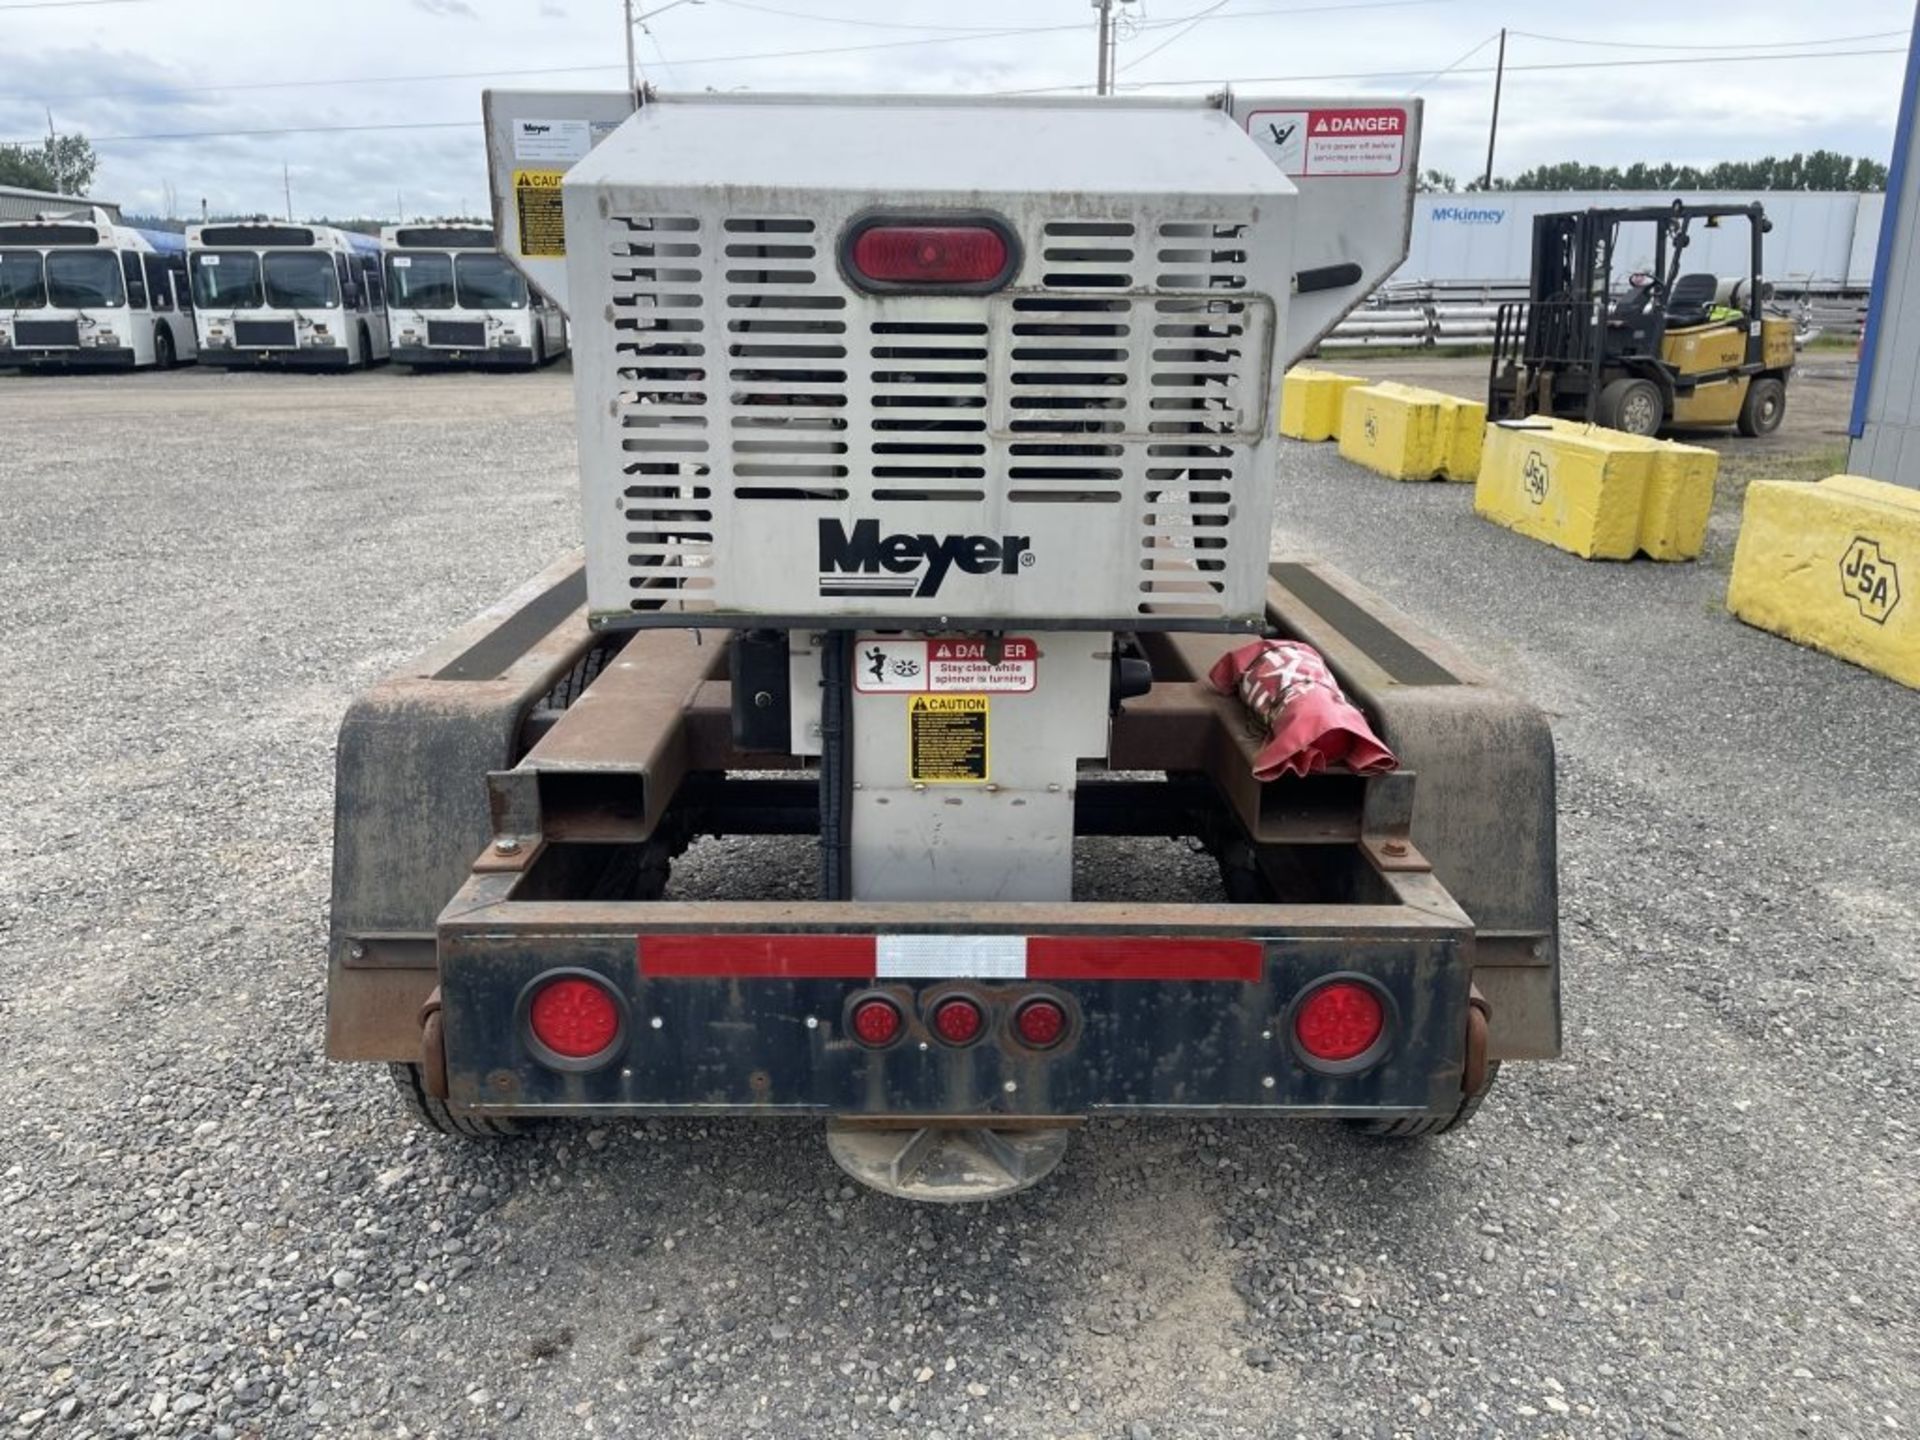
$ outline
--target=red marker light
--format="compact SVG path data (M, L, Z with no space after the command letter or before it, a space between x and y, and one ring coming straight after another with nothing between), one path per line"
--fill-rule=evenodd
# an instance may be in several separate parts
M615 1000L603 985L578 976L564 976L544 984L534 995L527 1017L533 1036L548 1050L565 1059L586 1059L600 1054L613 1044L620 1030L620 1010Z
M972 1001L961 997L941 1001L932 1014L932 1026L940 1038L950 1045L961 1046L968 1044L978 1037L983 1027L982 1010Z
M1315 1059L1335 1063L1348 1061L1363 1055L1377 1043L1385 1028L1385 1010L1379 994L1370 986L1352 981L1332 981L1316 987L1300 1004L1294 1019L1295 1034L1302 1052Z
M1015 1014L1015 1028L1022 1042L1033 1049L1047 1049L1058 1043L1065 1033L1067 1020L1064 1010L1056 1002L1046 999L1035 999L1022 1006Z
M882 999L871 998L862 1001L854 1007L851 1018L852 1028L857 1038L866 1046L878 1048L889 1044L899 1036L902 1021L899 1010L890 1002Z
M848 264L857 277L880 287L996 287L1010 279L1011 248L1005 233L991 225L872 224L856 233L848 253Z

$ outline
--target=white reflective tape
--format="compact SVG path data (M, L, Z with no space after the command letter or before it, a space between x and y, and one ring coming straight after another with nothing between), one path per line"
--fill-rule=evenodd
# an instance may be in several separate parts
M996 935L883 935L876 937L876 977L881 979L956 978L999 979L1023 979L1026 975L1027 937Z

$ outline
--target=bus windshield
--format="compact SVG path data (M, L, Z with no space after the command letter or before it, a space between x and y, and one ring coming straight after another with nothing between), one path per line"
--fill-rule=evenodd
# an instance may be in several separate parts
M39 308L45 305L46 298L42 257L39 251L25 250L0 250L0 310Z
M238 250L213 253L196 251L191 255L193 291L196 306L212 309L258 309L263 302L259 256Z
M321 252L275 252L267 254L264 264L267 298L270 305L279 308L335 308L340 302L332 256Z
M417 253L391 256L389 262L389 298L392 305L422 310L455 308L453 259L445 253Z
M460 307L464 309L527 309L529 299L527 285L518 272L501 256L490 254L458 256L457 264Z
M103 250L66 250L50 252L46 258L45 267L50 305L63 308L109 308L125 304L125 290L120 261L115 253Z

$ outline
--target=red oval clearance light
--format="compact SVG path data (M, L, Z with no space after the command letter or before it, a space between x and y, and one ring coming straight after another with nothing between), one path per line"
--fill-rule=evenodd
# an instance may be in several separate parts
M852 1009L851 1022L855 1036L865 1045L876 1048L890 1044L899 1036L902 1024L900 1012L891 1002L876 998L870 998L860 1002Z
M1295 1036L1302 1051L1312 1059L1332 1063L1351 1061L1367 1053L1380 1039L1385 1029L1385 1009L1379 994L1371 986L1353 981L1335 980L1316 987L1300 1002L1294 1018Z
M528 1012L528 1023L535 1039L556 1055L566 1059L585 1059L601 1054L613 1044L620 1030L621 1017L617 1002L604 986L579 976L565 976L546 983L534 994Z
M1058 1043L1066 1031L1067 1018L1061 1006L1052 1000L1036 999L1026 1003L1016 1013L1014 1020L1015 1030L1024 1044L1034 1049L1047 1049Z
M973 1001L963 998L953 998L942 1001L935 1007L932 1017L933 1028L943 1041L952 1046L964 1046L975 1040L983 1028L984 1018L980 1009Z
M983 223L937 224L871 222L855 232L847 252L847 264L855 279L877 288L936 288L997 289L1011 279L1013 251L1006 233L997 226Z

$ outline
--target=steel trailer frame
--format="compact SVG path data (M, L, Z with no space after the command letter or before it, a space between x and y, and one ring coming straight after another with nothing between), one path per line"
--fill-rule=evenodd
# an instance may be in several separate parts
M1249 763L1263 739L1236 701L1212 692L1203 674L1234 637L1200 633L1126 636L1153 668L1151 691L1115 703L1108 772L1083 774L1075 799L1075 834L1191 836L1218 856L1233 904L673 901L658 898L672 856L698 834L819 834L819 788L814 764L736 745L726 638L714 631L595 632L587 626L578 556L559 562L357 702L343 721L339 753L326 1051L335 1059L420 1064L427 1091L472 1114L818 1114L902 1125L1067 1123L1092 1113L1245 1113L1400 1120L1448 1115L1493 1060L1552 1057L1560 1048L1552 742L1544 718L1398 612L1327 566L1288 558L1270 569L1267 627L1316 645L1404 762L1401 773L1256 783ZM558 968L594 975L619 996L626 1021L617 1055L587 1071L544 1063L527 1044L523 999L532 980ZM1289 1049L1289 1015L1304 989L1331 976L1358 976L1385 998L1394 1043L1367 1065L1332 1074ZM876 973L860 954L932 935L1082 957L1007 978ZM871 992L895 1000L907 1022L902 1044L882 1054L859 1046L845 1021L852 998ZM1041 1054L1021 1046L1006 1020L1037 992L1060 1000L1072 1018L1068 1042ZM929 1042L928 1004L955 992L977 1000L988 1019L983 1041L960 1049ZM1170 943L1220 942L1231 963L1204 976L1150 958ZM688 974L657 962L668 951L722 956ZM1122 980L1099 968L1107 953L1149 957Z

